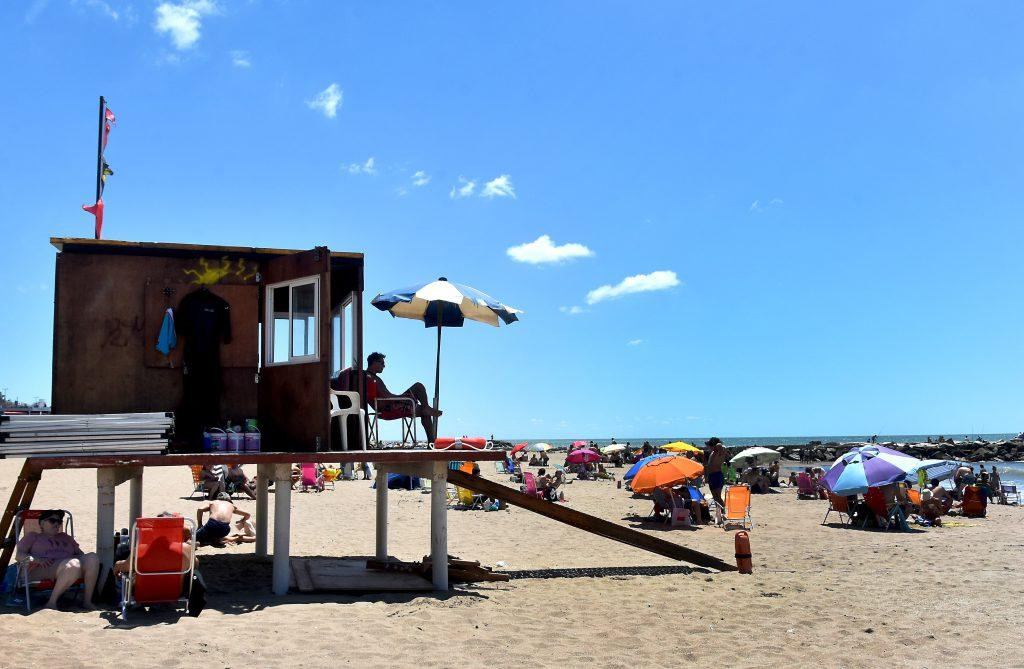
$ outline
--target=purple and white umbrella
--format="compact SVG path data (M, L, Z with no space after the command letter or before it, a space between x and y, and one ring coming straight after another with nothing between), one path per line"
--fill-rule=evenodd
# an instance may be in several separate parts
M845 496L866 493L869 487L877 487L904 480L908 473L921 465L921 460L895 450L875 445L867 445L853 449L836 460L822 480L825 486L836 495Z

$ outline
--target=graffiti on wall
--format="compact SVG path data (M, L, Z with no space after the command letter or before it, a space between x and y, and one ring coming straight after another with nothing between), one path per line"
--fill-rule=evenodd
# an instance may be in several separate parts
M248 263L238 257L234 263L227 256L223 256L218 263L212 262L205 258L199 258L197 264L194 268L189 268L182 270L185 274L192 277L188 282L193 285L213 285L232 275L244 282L252 280L258 275L258 266L254 263Z
M104 320L104 328L105 336L102 347L127 347L131 338L141 336L143 330L143 326L138 316L135 316L130 324L120 318L108 318Z

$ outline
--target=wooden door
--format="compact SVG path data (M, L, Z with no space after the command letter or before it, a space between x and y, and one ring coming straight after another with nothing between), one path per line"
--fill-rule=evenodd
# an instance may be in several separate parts
M264 263L260 284L262 350L259 383L260 418L265 435L263 450L279 452L307 452L329 449L329 380L331 355L329 250L325 247L317 247L312 250L278 257Z

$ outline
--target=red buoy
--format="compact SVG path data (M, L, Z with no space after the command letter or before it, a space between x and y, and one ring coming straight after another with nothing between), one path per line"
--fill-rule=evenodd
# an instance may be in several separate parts
M735 555L738 569L740 573L748 574L752 574L752 556L748 533L744 531L736 532L735 539Z

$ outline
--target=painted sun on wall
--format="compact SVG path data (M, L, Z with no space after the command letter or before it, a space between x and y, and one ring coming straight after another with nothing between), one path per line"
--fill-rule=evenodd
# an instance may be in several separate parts
M229 276L233 276L242 281L247 282L255 279L258 273L258 267L256 263L247 263L239 257L233 263L226 255L219 260L211 262L206 258L199 258L197 264L194 268L183 269L184 274L192 277L188 282L193 285L211 285L219 283Z

